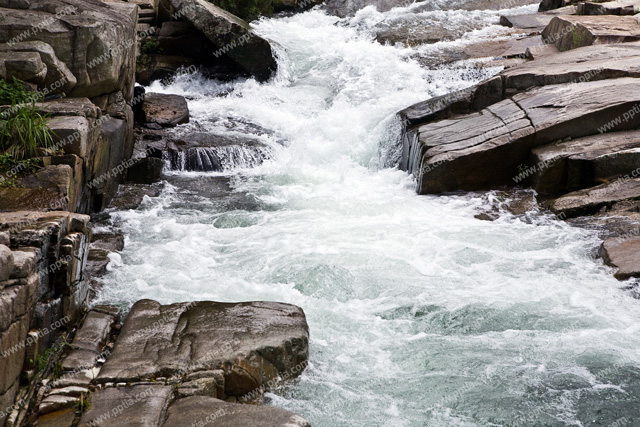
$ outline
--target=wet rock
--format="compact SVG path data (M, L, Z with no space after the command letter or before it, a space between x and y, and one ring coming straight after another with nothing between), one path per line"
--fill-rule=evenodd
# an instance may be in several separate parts
M119 210L137 209L143 201L145 197L159 197L164 187L163 183L150 184L152 185L140 184L124 184L120 185L118 191L115 196L110 202L109 207Z
M563 218L568 218L583 215L588 215L596 212L603 208L607 208L620 201L629 200L640 198L640 178L617 180L611 183L604 184L591 188L577 191L567 194L549 202L549 207L551 211Z
M86 0L68 0L63 3L53 4L45 0L31 0L29 10L5 9L0 10L0 41L13 43L31 41L46 41L52 48L57 58L62 61L76 78L77 83L69 95L73 97L85 96L90 98L121 89L129 101L131 97L134 81L136 37L135 32L135 24L128 14L103 2Z
M141 159L132 166L127 169L127 181L144 184L151 184L160 181L164 165L164 161L160 158L146 157Z
M640 103L640 94L632 88L638 84L632 77L571 85L554 85L534 89L495 104L480 112L432 123L422 126L412 138L407 138L401 165L415 175L418 181L418 190L421 194L459 190L477 190L519 183L519 166L527 163L531 149L551 142L559 136L575 138L598 133L598 129L614 120L618 120ZM640 125L640 118L629 118L626 122L621 120L616 130L631 129Z
M172 169L191 171L218 171L232 169L236 167L254 167L260 165L265 160L271 157L271 149L258 138L251 135L241 135L219 134L199 132L185 135L172 139L167 146L169 156L171 161Z
M542 33L543 39L546 43L553 43L559 50L564 51L594 44L622 43L640 40L640 23L634 17L598 16L555 16Z
M636 0L632 0L630 1L613 1L600 3L598 2L590 2L578 3L577 8L577 15L634 15L640 8L640 1Z
M190 397L177 400L170 405L167 412L167 418L163 427L209 424L219 427L251 426L256 427L310 427L309 422L294 413L278 408L261 406L243 405L235 403L228 403L217 399L206 397Z
M76 416L75 413L75 408L71 407L66 409L47 414L44 414L38 417L37 423L38 427L68 427L72 426Z
M533 169L533 179L532 188L541 194L555 194L572 191L608 182L619 176L633 173L640 161L640 131L627 131L590 136L534 149L529 163Z
M542 31L550 22L553 16L540 14L533 14L529 15L500 16L500 24L504 26L535 31Z
M160 385L135 385L130 387L108 387L93 392L89 398L90 406L88 410L82 417L79 426L112 426L115 421L120 427L156 427L161 425L171 398L173 387Z
M599 254L603 259L604 263L618 269L613 276L620 280L624 280L633 277L640 277L640 237L628 239L613 238L606 240L601 246L599 250Z
M189 122L189 110L185 98L178 95L170 95L155 93L146 93L145 98L142 104L142 111L144 123L154 123L166 127L172 127Z
M247 72L254 76L257 80L262 81L269 79L277 67L270 45L266 40L251 32L248 24L237 17L204 0L168 0L176 13L180 14L182 20L187 21L207 38L216 48L221 49L219 53L230 58Z
M306 365L308 357L308 328L304 314L299 307L287 304L268 302L226 303L209 302L181 303L164 306L152 300L142 300L134 304L123 327L112 354L103 367L98 378L99 383L137 381L148 378L179 376L199 371L224 370L224 393L228 396L236 396L247 401L252 401L262 396L262 390L271 388L279 379L288 379L299 375Z

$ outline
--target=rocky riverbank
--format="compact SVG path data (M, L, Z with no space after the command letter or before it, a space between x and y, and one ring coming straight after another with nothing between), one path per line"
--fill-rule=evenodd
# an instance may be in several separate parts
M576 223L605 229L606 240L599 251L605 262L618 269L617 278L639 277L640 259L635 255L638 188L638 164L637 151L640 147L640 85L640 19L632 14L640 5L636 2L587 3L555 9L553 17L547 13L500 18L503 25L530 30L529 36L533 41L522 55L527 60L468 90L443 96L417 104L399 113L403 128L401 168L416 176L419 194L427 194L525 187L535 190L536 200L542 209L548 209L560 219L581 217Z
M18 160L0 174L0 350L0 426L131 425L309 425L303 418L279 409L239 404L262 402L263 393L302 373L308 361L308 329L302 309L291 305L261 302L229 304L202 302L165 306L146 300L134 305L123 326L119 307L96 306L87 312L92 297L97 293L111 253L123 249L123 236L109 232L91 232L100 222L100 212L112 204L137 208L143 196L161 188L162 152L134 144L145 131L162 136L163 130L189 121L188 105L183 97L148 93L133 85L198 70L211 77L233 79L242 76L265 80L275 72L276 64L270 43L253 33L246 22L205 1L102 2L95 0L67 0L53 3L33 0L0 2L0 79L9 83L18 79L29 95L14 105L0 106L1 119L11 118L25 109L45 119L53 140L34 159ZM85 214L94 214L94 225Z
M258 405L266 392L299 375L309 362L309 329L300 307L272 302L221 303L205 301L165 305L149 300L137 301L125 317L119 307L101 305L88 309L112 258L124 248L124 236L110 229L107 209L136 209L146 197L157 197L167 183L184 192L228 206L258 206L256 199L232 190L227 177L190 178L162 175L166 163L181 171L224 171L231 165L256 166L273 156L272 149L258 139L199 132L196 125L178 133L170 130L190 122L188 105L184 97L145 92L140 85L196 70L209 77L225 80L248 76L266 82L277 69L273 47L240 19L202 0L141 0L134 3L66 0L53 4L36 0L0 1L0 78L20 78L34 94L34 111L45 116L54 136L53 146L38 152L36 173L4 170L0 190L0 327L0 425L78 426L85 425L309 425L304 419L288 411ZM416 176L419 194L502 189L502 207L523 216L537 206L577 225L598 228L606 239L598 253L621 280L640 276L638 227L640 116L638 81L640 74L640 24L635 3L580 3L544 2L538 15L503 16L500 22L523 37L473 45L435 62L494 56L488 64L508 66L502 73L472 88L419 103L398 113L403 127L401 168ZM381 26L376 39L382 43L430 42L454 35L456 31L427 28L420 34L401 28ZM329 1L323 7L339 16L353 15L363 3ZM377 6L384 11L403 3L382 1ZM4 118L15 112L15 105L0 106ZM495 219L495 212L482 212L478 219ZM498 7L489 0L474 8Z

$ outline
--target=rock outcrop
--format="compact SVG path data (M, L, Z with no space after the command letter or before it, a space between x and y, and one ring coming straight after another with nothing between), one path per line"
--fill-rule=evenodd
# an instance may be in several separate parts
M260 81L264 81L270 78L277 68L270 43L254 33L246 22L224 10L204 0L168 0L174 14L190 24L208 39L217 50L212 54L217 58L221 56L226 56L232 60L245 71Z
M87 226L89 218L83 215L71 214L67 212L16 212L0 215L0 347L0 403L2 407L0 414L0 425L4 424L4 418L17 396L21 372L32 369L34 361L52 344L60 333L73 326L85 307L88 285L83 269L85 264L90 231ZM19 400L26 397L23 390Z
M41 42L27 50L38 53L47 65L52 64L51 73L47 72L47 80L54 79L56 74L62 73L61 77L69 77L57 61L61 61L76 79L77 83L68 82L67 88L72 87L69 96L90 98L122 90L126 100L131 100L133 93L135 65L135 22L132 22L129 14L118 8L97 0L68 0L54 4L45 0L25 0L29 8L22 9L0 8L0 42L8 44L7 49L24 51L25 47L21 42ZM55 52L55 60L45 43Z
M263 302L241 303L224 303L208 302L182 303L165 306L150 300L141 300L132 307L112 354L103 367L97 379L99 383L143 381L160 377L182 377L199 372L198 378L191 377L198 385L186 381L183 386L214 391L217 398L233 397L246 402L260 400L264 390L272 387L279 378L292 378L300 374L306 365L308 357L308 328L301 308L286 304ZM205 384L217 384L212 389Z
M518 166L527 164L531 149L553 142L559 138L575 138L596 134L609 124L615 122L615 130L635 129L640 126L640 116L628 117L628 112L633 110L640 102L640 93L634 90L638 83L633 77L568 85L557 85L545 86L521 93L492 105L476 113L423 125L414 133L406 137L404 158L407 170L417 176L419 193L434 193L461 190L478 190L504 185L518 185L521 172Z
M164 127L172 127L189 122L189 110L185 98L179 95L170 95L155 93L146 93L142 106L142 119L144 123L155 123Z

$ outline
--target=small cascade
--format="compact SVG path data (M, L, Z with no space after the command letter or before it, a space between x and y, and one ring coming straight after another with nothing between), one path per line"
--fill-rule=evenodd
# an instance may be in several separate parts
M255 167L260 165L266 160L272 157L272 151L269 146L254 139L247 138L243 141L233 140L225 140L215 136L207 136L208 140L204 143L202 134L195 134L186 137L170 145L166 159L170 164L172 170L187 171L216 172ZM189 141L188 145L185 141Z

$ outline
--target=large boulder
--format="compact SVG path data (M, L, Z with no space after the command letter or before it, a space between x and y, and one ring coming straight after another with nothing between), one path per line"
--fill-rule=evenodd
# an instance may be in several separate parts
M520 167L528 162L531 149L557 140L558 136L575 138L596 134L603 130L623 130L634 129L640 126L640 117L636 114L631 117L629 112L634 110L640 102L640 94L637 90L638 82L633 77L576 84L545 86L515 95L512 99L506 99L479 112L427 124L420 128L406 140L403 166L418 179L418 190L421 194L463 190L478 190L503 185L516 185Z
M206 37L218 50L212 53L216 58L222 56L229 57L243 69L260 81L264 81L270 78L275 71L277 66L270 44L266 40L252 32L248 24L234 15L204 0L169 0L175 15L188 22Z
M555 16L542 32L543 40L549 44L553 44L562 51L574 49L595 44L620 43L640 40L640 24L637 19L631 16Z
M27 41L40 41L50 45L58 59L64 63L77 80L77 84L68 95L74 97L86 96L90 98L121 89L127 99L131 99L134 83L136 42L135 25L128 13L97 0L67 0L55 3L45 0L31 0L29 9L24 10L0 8L0 41L12 46Z
M134 304L123 327L112 354L103 367L97 379L99 383L116 382L130 382L161 377L180 377L196 372L211 372L211 381L217 381L215 372L220 370L224 381L224 394L248 402L260 400L263 390L273 387L279 379L292 378L300 374L307 364L308 356L308 328L303 311L298 307L288 304L269 302L224 303L210 302L179 303L165 306L150 300L142 300Z

